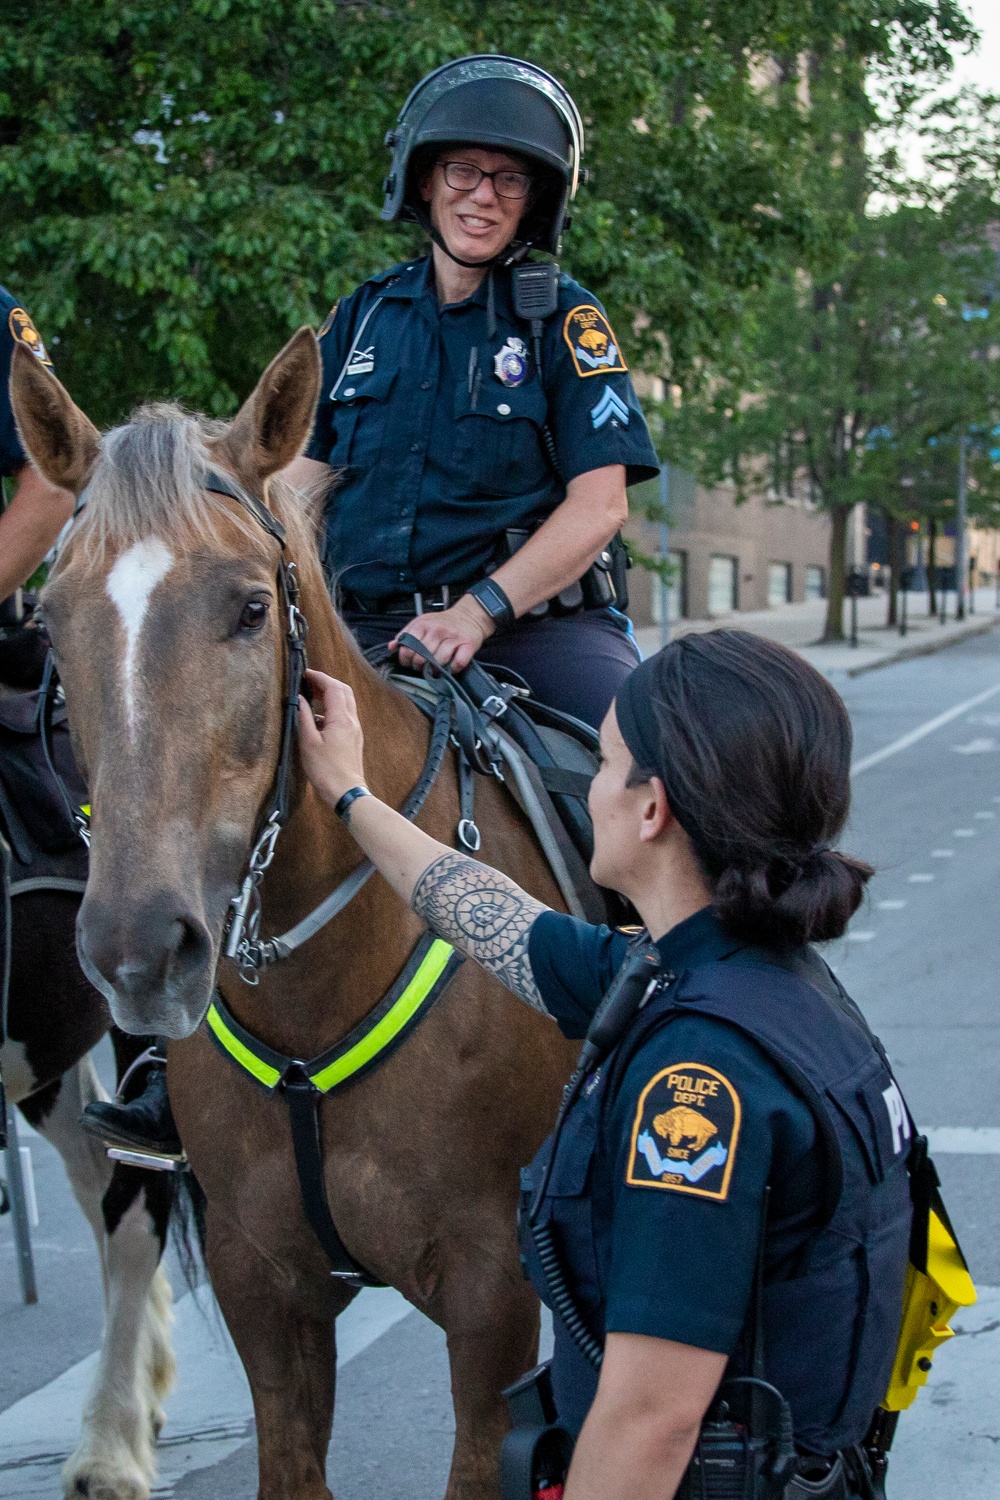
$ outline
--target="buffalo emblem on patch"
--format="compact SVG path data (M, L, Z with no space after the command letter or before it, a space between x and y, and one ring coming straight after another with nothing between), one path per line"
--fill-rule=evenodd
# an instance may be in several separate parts
M741 1106L737 1092L725 1076L705 1064L682 1061L656 1073L642 1091L636 1109L626 1180L630 1185L664 1189L724 1200L728 1194L740 1128Z
M563 333L573 359L577 374L581 377L627 371L627 366L621 354L617 340L605 315L595 305L579 305L568 312L565 319Z

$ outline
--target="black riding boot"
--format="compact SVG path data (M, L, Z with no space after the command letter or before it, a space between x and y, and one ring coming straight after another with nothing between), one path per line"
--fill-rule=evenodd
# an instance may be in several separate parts
M129 1103L123 1102L120 1095L113 1101L99 1101L89 1104L84 1111L80 1123L87 1132L100 1138L106 1145L126 1150L137 1151L178 1161L183 1159L184 1152L171 1111L167 1088L165 1063L159 1058L149 1063L145 1089Z

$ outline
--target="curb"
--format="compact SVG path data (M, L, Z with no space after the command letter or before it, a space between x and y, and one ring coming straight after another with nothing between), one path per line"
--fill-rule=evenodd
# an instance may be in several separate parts
M1000 624L1000 617L994 616L986 620L953 632L946 637L902 647L878 660L857 666L839 669L847 676L853 678L889 665L933 654L968 640L988 633Z

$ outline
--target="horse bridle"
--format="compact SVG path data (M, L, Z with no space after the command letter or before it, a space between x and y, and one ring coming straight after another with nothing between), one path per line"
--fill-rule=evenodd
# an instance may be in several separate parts
M367 860L354 870L316 907L287 932L268 940L260 938L260 886L274 857L276 842L289 816L293 750L298 704L307 666L306 641L309 625L299 606L299 587L295 562L285 557L286 530L266 505L244 491L228 475L210 468L198 477L199 487L234 500L280 545L277 580L286 622L287 688L283 704L281 738L270 804L261 821L239 892L231 899L227 923L225 954L236 962L243 980L256 986L261 971L280 959L286 958L344 909L375 871ZM90 845L90 809L75 807L52 757L48 731L49 715L60 689L53 651L50 647L39 692L38 723L48 769L63 799L69 820L86 846ZM410 821L417 815L437 777L446 752L452 724L452 705L448 693L441 693L434 712L431 737L422 772L400 813ZM78 499L74 516L80 513L86 502L86 489ZM422 652L420 642L411 643Z

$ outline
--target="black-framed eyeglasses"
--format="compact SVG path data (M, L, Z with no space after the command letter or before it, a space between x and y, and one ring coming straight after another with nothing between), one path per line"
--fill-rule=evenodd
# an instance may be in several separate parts
M498 197L521 201L529 195L533 180L528 174L509 169L487 172L470 163L455 160L436 163L442 169L447 185L455 191L474 192L485 178L489 178Z

